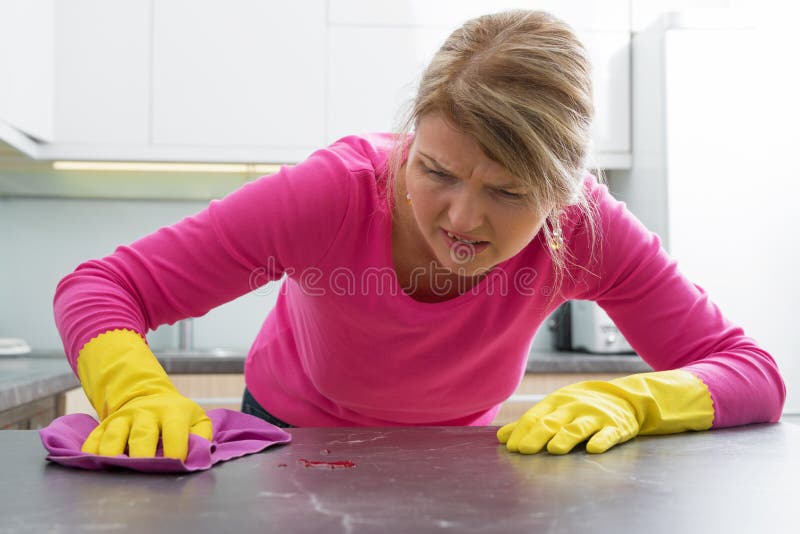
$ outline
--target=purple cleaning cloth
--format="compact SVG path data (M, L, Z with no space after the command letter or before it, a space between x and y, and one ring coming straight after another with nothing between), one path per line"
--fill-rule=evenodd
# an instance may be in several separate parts
M113 456L103 456L81 452L81 446L92 430L98 426L98 422L87 414L72 414L57 418L39 432L43 444L48 453L47 460L66 466L83 469L98 470L122 467L143 472L188 472L208 469L217 463L261 451L270 446L291 442L291 434L254 416L226 409L214 409L207 412L213 427L213 440L209 441L194 434L189 434L188 453L185 461L164 457L160 441L154 458L132 458L124 454Z

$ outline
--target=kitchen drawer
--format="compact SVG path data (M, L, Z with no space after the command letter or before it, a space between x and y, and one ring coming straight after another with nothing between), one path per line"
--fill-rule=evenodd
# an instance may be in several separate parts
M29 430L39 429L45 427L56 417L59 410L59 398L56 394L55 396L50 397L31 402L0 412L0 430Z
M609 380L630 375L630 373L615 374L603 373L599 374L553 373L545 374L526 374L516 391L501 407L492 424L500 426L516 421L531 407L548 394L561 387L583 381L590 380Z
M233 410L239 410L241 406L241 400L245 385L243 374L188 374L171 376L171 380L182 394L194 400L204 409L225 408Z
M242 374L182 374L169 377L180 393L190 398L196 402L205 410L220 408L239 410L244 389L244 379ZM96 418L96 413L81 388L75 388L65 394L65 413L88 413Z
M545 374L526 374L522 382L515 392L502 406L492 425L502 425L515 421L528 409L546 395L563 386L586 380L609 380L629 375L630 373L602 374L549 373ZM181 393L194 400L204 409L225 408L239 411L241 404L241 398L244 388L244 378L242 374L187 374L170 376L170 379ZM80 387L66 393L65 413L87 413L97 416Z

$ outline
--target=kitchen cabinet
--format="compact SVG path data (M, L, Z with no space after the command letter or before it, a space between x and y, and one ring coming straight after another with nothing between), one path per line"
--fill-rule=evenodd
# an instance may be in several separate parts
M65 406L64 393L76 387L78 383L63 355L59 358L52 358L38 355L26 354L0 356L0 429L35 429L44 427L55 417L62 414Z
M606 168L626 168L630 162L629 0L521 1L456 0L379 3L360 0L310 0L300 3L261 2L257 0L161 0L145 2L134 0L73 0L69 2L7 0L0 7L0 73L15 82L0 87L0 137L34 159L294 163L343 135L394 128L399 108L412 97L419 74L445 37L466 19L489 12L516 7L547 9L571 23L585 42L594 61L597 117L593 132L595 152L593 164Z
M591 380L609 380L632 374L630 373L528 373L524 377L514 394L503 404L491 425L501 426L516 421L530 408L545 396L559 388L582 381Z
M330 143L346 135L357 133L377 131L391 131L398 126L398 112L414 95L419 76L429 60L450 32L450 28L355 26L335 26L330 27L328 64L329 80L327 95L327 121L326 142Z
M582 29L590 28L607 31L627 31L629 27L629 0L571 0L567 1L559 0L441 0L434 2L427 0L407 0L391 2L375 2L371 0L329 0L329 19L332 25L350 24L355 25L399 26L441 26L455 28L469 18L473 18L487 13L513 9L538 9L547 11L569 22L574 28Z
M172 382L181 394L190 398L196 402L205 410L220 408L239 410L241 406L241 400L245 385L243 374L180 374L169 376ZM81 388L76 388L65 393L64 408L64 414L79 413L88 413L96 418L96 413Z
M4 411L0 411L0 430L21 430L38 429L46 427L56 417L64 413L65 405L65 398L64 394L59 394L23 404Z
M55 80L54 141L66 149L70 147L78 156L83 145L112 148L116 146L135 147L146 146L149 142L150 33L151 3L137 0L72 0L55 3Z
M567 385L586 380L609 380L631 374L627 373L530 373L525 375L522 382L514 394L502 406L492 425L502 425L515 421L539 400L556 389ZM241 397L245 386L242 374L187 374L169 376L173 383L182 394L194 400L205 410L220 408L239 410L241 406ZM65 413L87 413L97 416L81 389L77 388L65 394Z
M15 83L0 83L0 137L35 160L58 160L295 162L322 146L324 138L325 37L326 33L325 0L286 4L260 2L256 0L202 1L75 0L68 2L10 0L0 5L0 73Z
M54 86L53 82L54 50L54 0L4 0L0 7L0 125L21 131L32 137L46 141L53 140L53 102ZM27 141L20 136L21 143Z
M331 142L345 135L369 131L389 131L399 125L399 112L414 96L419 79L427 63L452 30L469 18L493 11L518 7L546 9L562 17L573 26L588 50L593 64L596 117L593 127L593 164L606 168L627 168L630 162L630 33L628 23L627 1L610 2L604 10L597 9L597 2L583 1L563 3L540 1L487 3L483 2L401 2L389 7L359 0L331 0L328 57L330 77L328 86L326 142Z
M0 118L25 135L40 142L42 148L58 147L61 157L82 156L87 145L92 146L92 154L98 154L97 147L140 146L148 144L149 116L148 89L150 85L149 4L133 0L73 0L65 2L26 1L4 2L0 14L0 67L3 71L3 82L0 86Z
M207 410L215 408L226 408L234 410L240 410L242 396L245 386L243 374L189 374L185 375L170 376L172 381L180 392L196 401L200 406Z
M185 145L199 147L255 147L279 161L297 158L286 148L308 153L322 145L324 134L325 41L326 27L324 0L281 3L252 0L159 0L153 4L153 32L152 141L156 146Z

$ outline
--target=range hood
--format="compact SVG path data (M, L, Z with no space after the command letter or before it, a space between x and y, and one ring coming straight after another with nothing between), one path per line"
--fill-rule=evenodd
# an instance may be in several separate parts
M0 121L0 197L44 198L111 199L205 201L223 196L247 182L260 176L276 173L281 165L264 164L196 162L162 161L144 161L145 153L133 154L131 150L128 154L140 159L108 159L112 154L107 150L94 150L102 159L88 159L92 152L82 154L83 159L50 159L59 152L46 143L42 143Z
M0 156L3 160L10 159L21 159L25 157L32 159L38 159L38 152L39 144L36 140L17 129L0 120Z
M281 164L263 163L247 163L247 151L234 149L227 150L185 147L179 148L170 147L105 145L59 145L41 141L0 120L0 166L12 165L16 168L27 167L39 169L46 167L58 170L84 170L113 172L124 171L147 172L189 172L271 174L278 171ZM258 156L253 150L250 156Z

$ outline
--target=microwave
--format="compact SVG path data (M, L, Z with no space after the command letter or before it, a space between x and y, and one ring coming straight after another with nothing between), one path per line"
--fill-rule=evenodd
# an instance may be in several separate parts
M555 350L568 351L581 351L597 354L635 354L635 352L608 315L596 302L575 300L563 303L553 314L550 323L550 328L553 332Z

